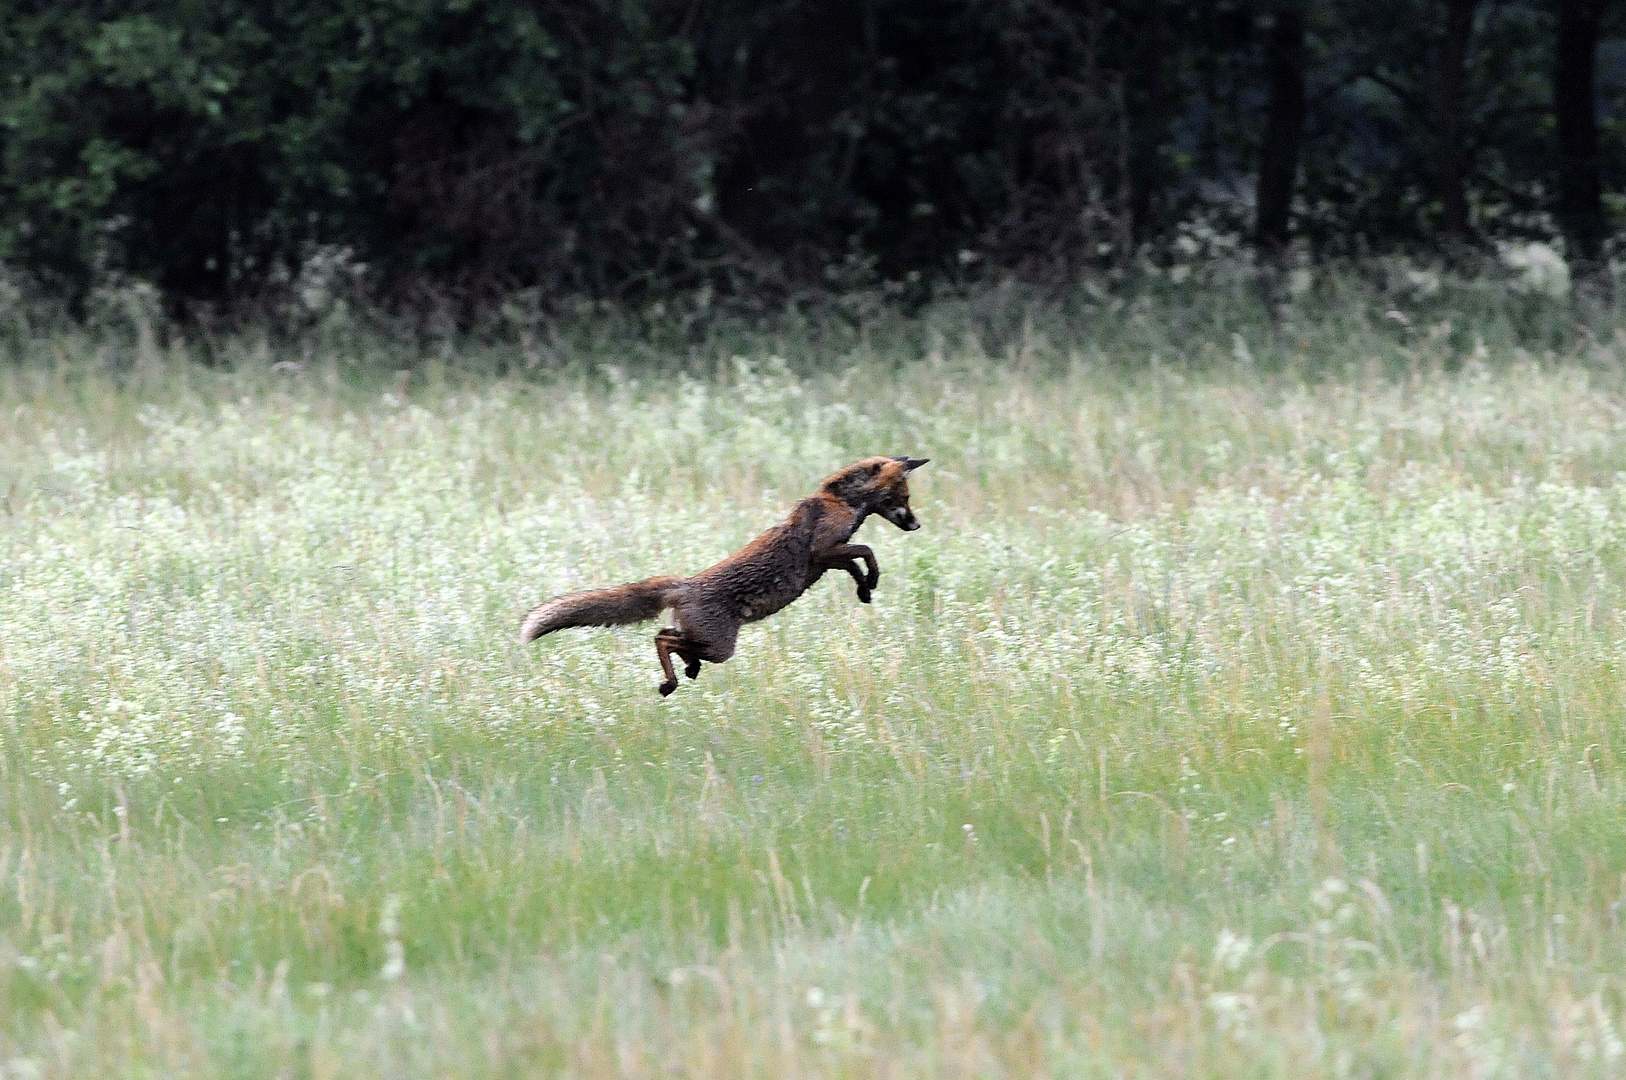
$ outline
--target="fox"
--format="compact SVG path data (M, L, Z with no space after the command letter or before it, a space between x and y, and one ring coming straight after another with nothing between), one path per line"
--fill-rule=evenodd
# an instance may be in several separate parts
M874 456L853 463L825 478L814 494L799 501L783 523L768 530L734 554L691 577L659 576L620 586L569 593L538 605L523 618L518 639L522 645L559 630L576 627L607 627L647 622L670 610L673 624L658 631L653 640L664 678L657 688L663 698L679 686L672 658L677 655L689 680L698 678L702 663L723 664L734 654L740 626L766 618L791 604L830 570L846 571L855 582L858 601L869 604L880 579L879 565L870 546L848 542L868 517L878 515L907 533L922 527L910 508L907 477L930 459Z

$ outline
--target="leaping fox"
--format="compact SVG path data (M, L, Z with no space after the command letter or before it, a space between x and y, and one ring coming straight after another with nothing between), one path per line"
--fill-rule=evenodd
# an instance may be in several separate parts
M768 617L793 602L828 570L844 570L856 581L858 600L869 603L880 572L871 547L848 542L869 515L878 513L905 532L921 527L910 508L907 474L927 463L927 459L877 457L863 459L825 478L816 494L799 501L785 522L765 532L735 554L692 577L660 576L622 586L567 594L537 606L524 618L520 631L521 644L568 627L625 625L651 620L670 608L674 625L659 631L653 639L665 679L657 688L663 697L678 688L671 656L675 653L684 662L687 678L697 678L703 661L720 665L733 655L740 625Z

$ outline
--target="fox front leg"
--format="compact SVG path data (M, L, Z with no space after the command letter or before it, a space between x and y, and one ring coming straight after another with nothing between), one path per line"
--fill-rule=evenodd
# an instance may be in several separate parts
M853 577L857 586L858 599L864 603L870 603L871 591L878 585L879 569L873 550L865 544L842 544L826 552L821 562L826 568L845 570ZM862 560L867 569L867 574L860 575L856 560Z
M871 603L871 590L868 584L866 575L855 560L848 559L838 561L828 569L839 569L848 573L853 579L857 587L857 596L861 603Z

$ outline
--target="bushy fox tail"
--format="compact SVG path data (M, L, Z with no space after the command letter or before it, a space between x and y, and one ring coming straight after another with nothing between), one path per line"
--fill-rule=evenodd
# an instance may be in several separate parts
M567 594L537 606L522 621L519 639L522 644L554 631L571 627L624 625L652 620L677 599L675 593L683 578L664 575L621 586Z

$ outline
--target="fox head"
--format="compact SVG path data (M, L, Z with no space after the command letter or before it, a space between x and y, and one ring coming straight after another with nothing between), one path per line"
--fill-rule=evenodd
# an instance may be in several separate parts
M826 478L820 489L837 497L863 515L878 514L905 531L915 531L921 526L909 507L908 473L927 463L928 459L877 456L865 459L848 466Z

